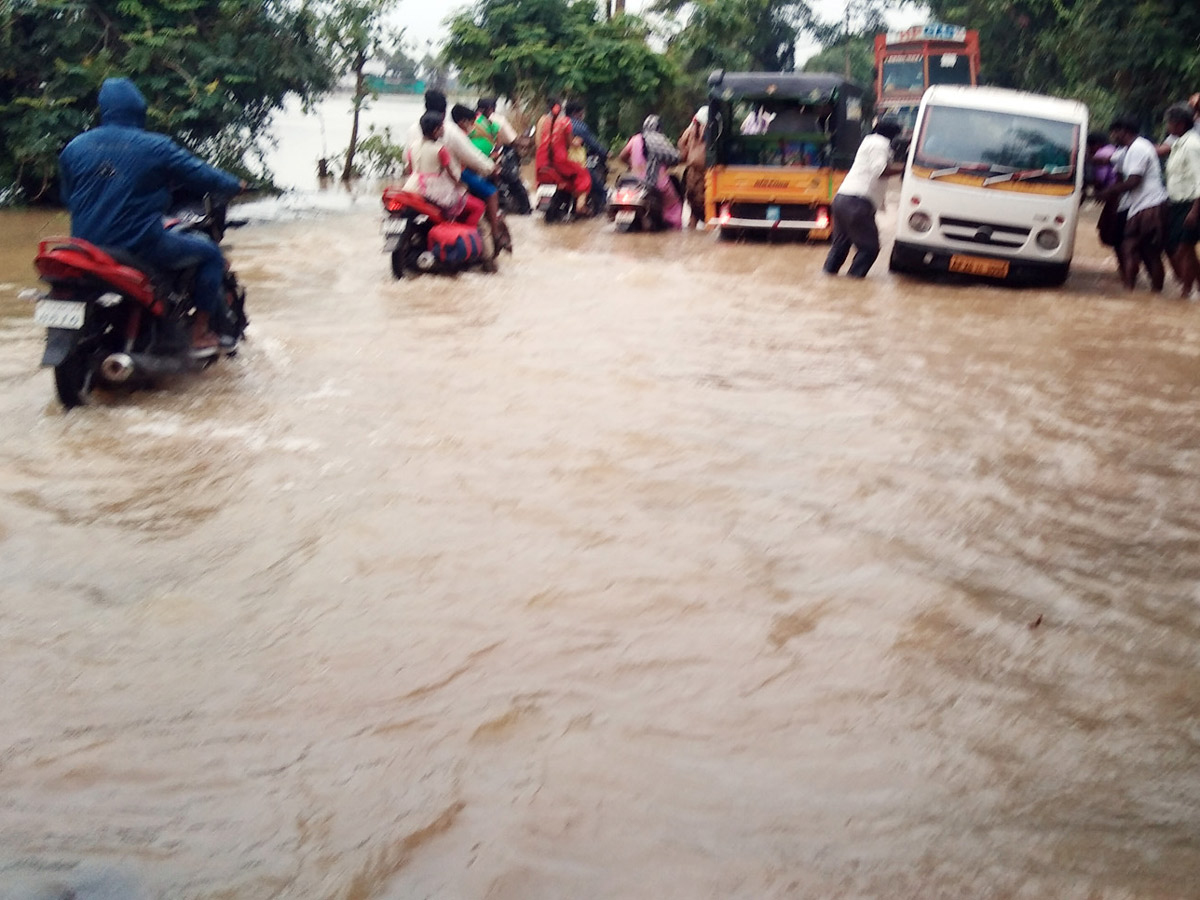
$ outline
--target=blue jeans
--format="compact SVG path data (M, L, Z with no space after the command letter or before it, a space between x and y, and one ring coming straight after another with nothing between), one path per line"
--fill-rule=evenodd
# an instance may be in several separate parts
M461 175L463 181L471 194L485 201L497 192L497 187L488 179L471 170L464 168Z
M155 267L167 270L177 270L196 266L193 302L197 309L208 314L215 321L220 321L228 314L222 293L222 285L225 269L225 262L219 246L207 236L194 233L180 233L164 230L159 234L139 245L134 252Z

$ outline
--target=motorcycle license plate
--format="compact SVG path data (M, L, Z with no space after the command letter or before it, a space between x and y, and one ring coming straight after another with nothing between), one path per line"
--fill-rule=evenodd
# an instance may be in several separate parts
M631 224L635 219L637 213L633 210L619 210L615 216L615 222L622 225Z
M553 185L543 185L538 188L536 196L535 206L539 211L544 212L550 205L557 190Z
M400 219L385 219L383 225L383 235L388 236L399 235L404 233L407 227L408 221L405 217Z
M34 314L34 320L36 324L49 328L57 328L75 330L81 329L84 325L86 309L86 303L82 302L44 299L37 302Z

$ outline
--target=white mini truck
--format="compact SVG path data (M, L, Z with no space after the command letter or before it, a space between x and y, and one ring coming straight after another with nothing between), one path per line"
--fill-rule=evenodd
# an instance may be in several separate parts
M952 273L996 282L1060 285L1066 280L1073 252L1076 228L1084 187L1088 109L1080 102L1040 95L987 87L935 86L928 89L922 99L902 181L897 227L889 267L894 273Z

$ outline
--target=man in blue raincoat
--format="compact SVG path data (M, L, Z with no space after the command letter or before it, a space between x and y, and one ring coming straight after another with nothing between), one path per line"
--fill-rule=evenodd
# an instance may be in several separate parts
M145 130L147 102L134 84L126 78L108 78L99 91L100 125L74 138L60 154L61 198L71 213L71 235L101 246L125 249L154 266L172 270L197 265L194 300L197 311L192 337L194 351L211 352L223 341L209 327L221 328L231 317L221 292L225 265L219 246L206 236L169 232L162 226L173 188L231 197L246 186L235 176L210 166L163 135Z

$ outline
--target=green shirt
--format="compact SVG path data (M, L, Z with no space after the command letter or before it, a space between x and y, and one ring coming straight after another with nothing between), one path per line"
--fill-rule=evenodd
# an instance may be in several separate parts
M471 141L481 152L490 156L495 146L500 130L500 126L481 114L476 120L468 134Z

